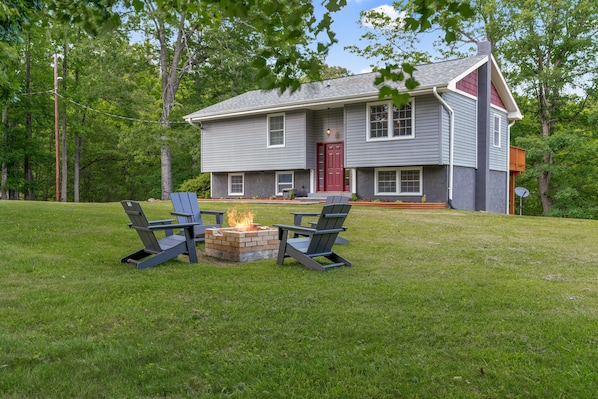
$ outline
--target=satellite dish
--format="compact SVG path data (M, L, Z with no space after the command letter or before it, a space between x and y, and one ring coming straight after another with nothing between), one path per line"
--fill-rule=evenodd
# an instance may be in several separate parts
M529 196L529 190L523 187L516 187L515 190L515 194L520 197L519 203L519 215L522 215L522 202L523 198L525 198Z
M529 196L529 190L523 187L516 187L515 190L515 194L519 196L520 197L525 198Z

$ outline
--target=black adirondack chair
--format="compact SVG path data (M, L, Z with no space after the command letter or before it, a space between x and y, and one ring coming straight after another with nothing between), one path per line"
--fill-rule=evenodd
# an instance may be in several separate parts
M332 248L339 233L346 230L343 224L351 207L351 204L330 204L324 206L317 222L314 227L296 226L277 224L273 225L279 228L279 238L280 242L277 263L283 265L285 257L292 257L305 266L315 270L322 271L333 267L344 266L352 266L351 262L334 252ZM289 231L300 233L306 237L294 238L289 238ZM321 263L314 258L327 258L331 263Z
M176 224L172 224L149 222L139 203L131 200L120 201L131 222L128 226L136 230L144 246L145 247L126 256L121 259L121 263L133 263L137 265L137 269L143 269L153 267L167 261L175 258L179 255L184 254L188 255L190 263L198 263L198 259L193 236L194 223ZM158 240L155 233L156 230L163 230L167 231L166 237ZM173 234L168 231L180 228L184 235Z
M303 222L303 217L316 217L320 215L320 213L306 212L293 212L294 218L294 226L301 226ZM345 195L331 195L326 198L325 205L334 204L345 204L349 202L349 197ZM338 236L336 240L336 244L348 244L350 241L342 237ZM311 221L309 223L311 227L314 227L317 222ZM295 232L294 235L296 237L302 235L299 232Z
M205 241L205 230L209 228L218 228L222 227L223 221L223 216L225 212L221 211L216 211L200 210L197 198L196 193L192 192L175 192L170 195L174 210L171 214L177 217L179 223L194 223L194 238L196 242ZM215 224L203 224L202 215L211 215L215 216Z

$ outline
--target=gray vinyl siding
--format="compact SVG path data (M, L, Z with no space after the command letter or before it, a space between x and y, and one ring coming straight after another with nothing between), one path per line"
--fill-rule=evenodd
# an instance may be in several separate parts
M312 111L307 111L306 126L306 141L305 145L306 157L306 162L305 167L308 169L314 169L316 164L316 138L313 133L315 130L314 126L316 125L317 115Z
M304 169L306 165L306 128L307 120L305 111L287 112L285 116L285 147L268 148L267 115L219 121L206 122L202 123L202 172L233 172L271 170L285 170Z
M457 93L446 93L443 98L455 112L454 141L454 165L477 168L477 141L476 137L477 127L477 102L476 100Z
M507 163L509 147L507 132L508 128L508 122L506 113L495 108L491 108L491 112L490 141L490 170L501 171L508 171L508 167ZM499 116L501 120L500 128L500 147L495 147L493 144L493 119L495 115Z
M450 162L450 114L443 105L439 109L441 121L442 130L441 130L439 139L442 150L440 156L439 164L444 165L448 165Z
M326 143L339 142L343 141L345 136L344 131L344 108L333 108L314 111L308 111L308 123L306 153L306 168L311 169L316 169L317 143ZM326 132L327 128L331 130L331 134L327 136Z
M406 139L379 141L367 141L367 103L346 106L346 139L345 143L346 161L346 167L354 168L361 167L405 166L420 165L437 165L441 159L441 150L440 130L441 122L440 103L432 96L415 97L413 110L415 117L414 127L415 139Z

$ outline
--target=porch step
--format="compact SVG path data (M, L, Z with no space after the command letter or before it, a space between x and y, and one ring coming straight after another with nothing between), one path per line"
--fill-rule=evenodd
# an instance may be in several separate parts
M307 197L296 197L295 199L299 200L318 201L326 201L327 197L337 195L344 195L350 197L352 195L348 192L318 192L316 193L309 193L308 192Z

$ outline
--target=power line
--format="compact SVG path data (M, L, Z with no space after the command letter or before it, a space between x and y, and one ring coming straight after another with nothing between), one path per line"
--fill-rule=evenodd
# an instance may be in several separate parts
M58 94L59 97L64 99L78 106L86 109L109 117L136 122L161 124L161 121L147 120L122 116L95 109L77 102L60 94ZM187 124L187 122L175 122L171 121L170 124Z
M108 117L130 121L144 123L161 124L160 121L141 119L123 116L110 113L103 111L98 110L86 105L84 105L69 98L62 95L63 94L58 93L59 97L73 104L88 110ZM21 95L26 95L30 96L33 95L52 94L54 90L48 90L46 91L30 93L21 93ZM170 124L187 124L187 122L181 121L182 122L171 121Z

